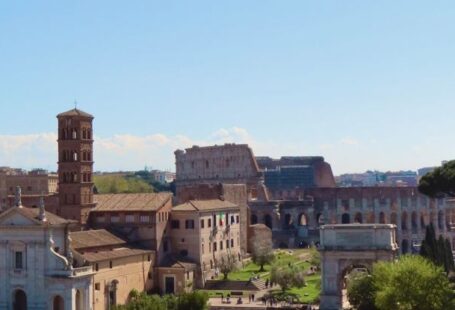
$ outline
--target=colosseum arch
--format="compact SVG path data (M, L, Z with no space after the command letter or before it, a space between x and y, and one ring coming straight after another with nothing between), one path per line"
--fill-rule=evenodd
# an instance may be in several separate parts
M414 210L411 214L411 228L413 233L417 233L418 227L418 218L416 210L415 212Z
M372 265L379 260L392 260L396 257L398 249L396 242L395 225L381 224L358 224L344 225L325 225L321 227L320 234L320 245L319 249L322 256L322 283L321 302L320 309L333 310L341 309L342 303L342 292L344 276L353 266L363 266L370 270Z
M379 215L379 222L380 224L384 224L386 223L385 214L384 212L380 212Z
M348 213L343 213L342 216L341 220L342 224L349 224L350 222L350 214Z
M268 228L273 229L272 216L270 214L266 214L264 217L264 223Z
M439 230L443 230L444 228L444 214L442 210L441 209L438 213L438 228Z
M408 229L408 215L406 211L404 211L402 212L401 221L401 228L404 232L405 231Z
M298 222L299 226L306 226L308 225L308 221L307 217L305 213L301 213L298 218L299 220Z
M394 212L392 212L390 216L390 222L391 224L398 225L397 214Z
M354 222L357 223L361 224L363 223L363 219L362 214L361 212L357 212L355 215Z
M420 215L420 227L423 231L426 227L425 220L425 218L423 211Z

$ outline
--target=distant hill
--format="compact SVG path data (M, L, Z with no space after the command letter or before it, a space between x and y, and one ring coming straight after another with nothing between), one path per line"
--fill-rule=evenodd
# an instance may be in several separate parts
M145 193L169 191L173 191L173 184L162 184L157 182L146 173L143 171L137 171L139 172L127 173L125 174L121 173L98 175L94 175L94 181L97 192L101 194L116 193Z

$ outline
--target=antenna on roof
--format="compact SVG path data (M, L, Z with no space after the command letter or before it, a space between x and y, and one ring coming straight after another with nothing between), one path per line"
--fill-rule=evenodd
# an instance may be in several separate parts
M77 104L78 104L76 99L74 102L75 109L77 109Z

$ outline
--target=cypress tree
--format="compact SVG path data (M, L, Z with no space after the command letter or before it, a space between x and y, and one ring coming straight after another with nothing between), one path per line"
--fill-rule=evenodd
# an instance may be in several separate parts
M448 272L453 271L455 270L455 265L452 250L451 244L449 240L450 239L445 239L445 251L447 263L447 267L448 267L446 271Z

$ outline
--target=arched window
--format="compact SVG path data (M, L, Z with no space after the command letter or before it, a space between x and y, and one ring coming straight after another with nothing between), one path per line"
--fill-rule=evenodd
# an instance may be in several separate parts
M420 216L420 225L422 230L425 229L426 226L425 221L424 215L423 212Z
M77 139L77 133L76 129L73 129L72 132L72 138L73 140Z
M415 233L417 232L418 226L418 219L417 214L414 210L411 215L411 224L412 232Z
M19 289L18 289L14 292L13 299L13 307L11 307L15 310L27 310L27 298L26 294L23 290Z
M407 239L403 239L402 242L402 250L401 248L402 254L404 254L408 253L409 249L409 243Z
M302 212L299 216L299 225L302 226L306 226L308 225L307 216L303 213Z
M81 292L78 288L76 291L76 296L75 300L76 304L76 310L84 310L82 309L83 301L83 297Z
M109 305L113 306L117 305L117 287L119 282L116 280L114 280L110 283L109 288Z
M62 297L58 295L54 297L53 302L53 310L64 310L64 301Z
M284 220L284 224L285 228L289 228L292 224L292 218L291 214L285 214Z
M398 225L397 220L397 214L394 212L392 212L390 216L390 222L391 224Z
M343 214L342 215L342 224L349 224L350 222L350 217L349 213L345 213Z
M402 214L401 222L401 226L402 230L407 230L408 228L408 224L407 226L408 220L407 212L405 210Z
M444 228L444 214L442 210L438 212L438 226L439 230L443 230Z
M266 214L264 218L264 224L271 229L273 228L272 221L272 217L268 214Z
M380 224L384 224L386 223L385 216L384 212L380 212L379 217L379 222Z
M357 212L355 216L354 221L356 223L361 223L363 222L362 213L358 212Z

